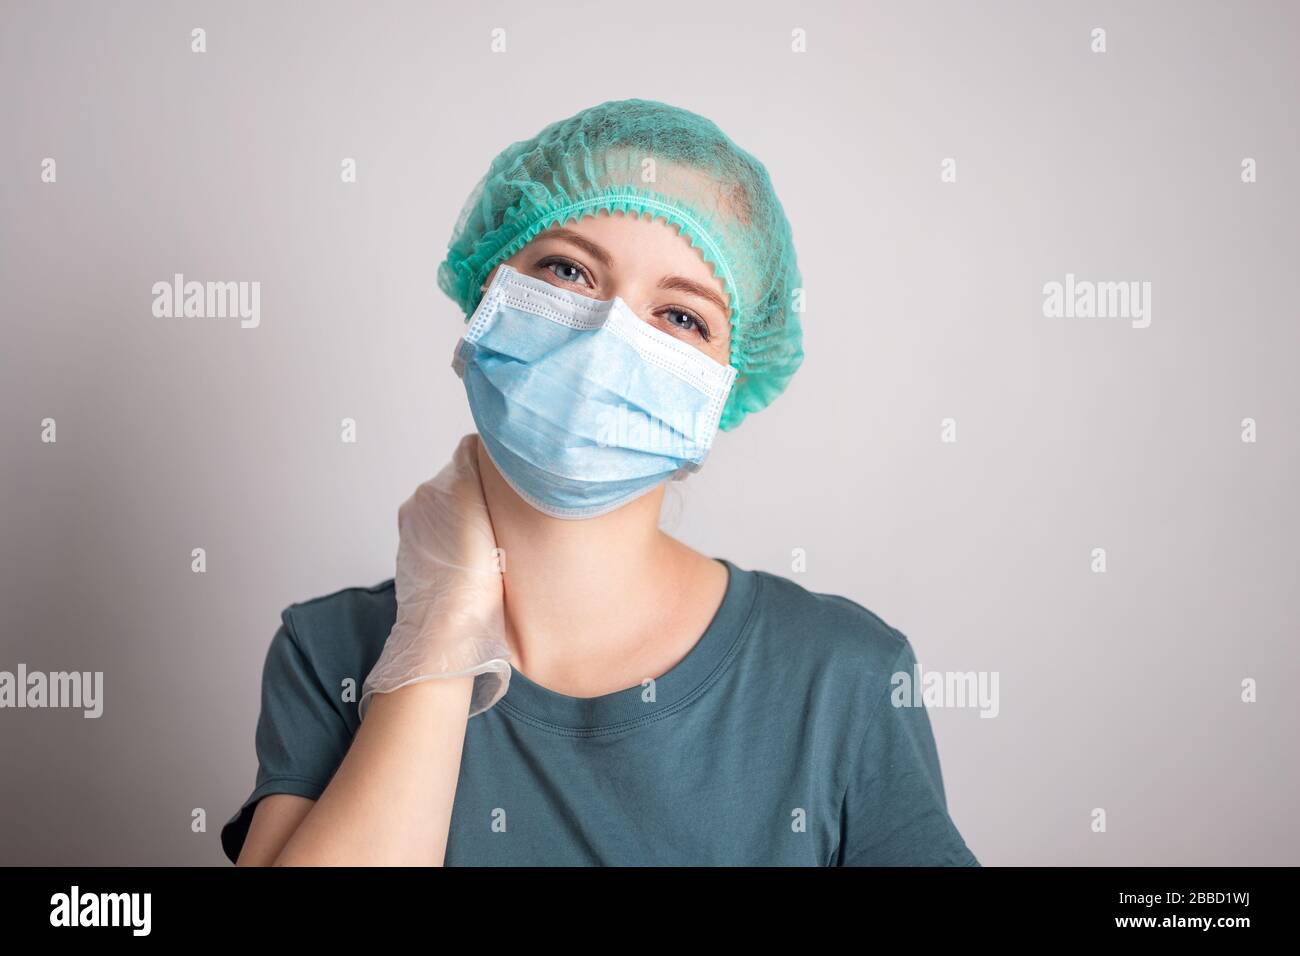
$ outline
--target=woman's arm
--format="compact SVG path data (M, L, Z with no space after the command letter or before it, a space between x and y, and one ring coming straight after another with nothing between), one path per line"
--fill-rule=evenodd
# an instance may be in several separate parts
M364 866L443 865L467 723L474 677L428 679L387 693L376 693L347 753L326 789L316 801L285 794L271 794L259 802L237 864L243 866L358 865Z
M359 726L316 802L283 799L257 808L238 862L278 865L443 865L468 719L494 705L508 687L510 649L505 639L501 557L483 494L477 460L477 435L472 433L461 439L450 463L425 483L398 509L399 541L395 577L397 617L382 651L365 680L357 710ZM284 637L273 646L307 669L286 622ZM316 780L327 779L318 768Z

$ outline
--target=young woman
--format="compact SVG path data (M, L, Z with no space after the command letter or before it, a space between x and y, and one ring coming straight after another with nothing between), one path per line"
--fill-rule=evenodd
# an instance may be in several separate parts
M475 189L456 227L438 282L471 319L454 357L478 432L462 439L447 467L402 505L396 578L375 587L348 589L286 608L265 664L255 790L222 830L224 851L241 865L979 865L949 816L932 731L923 707L894 706L892 676L914 671L908 639L858 604L696 552L659 529L665 483L701 468L715 438L776 398L801 362L800 280L788 224L763 166L704 118L663 104L633 99L594 106L504 150ZM364 679L361 701L344 691Z

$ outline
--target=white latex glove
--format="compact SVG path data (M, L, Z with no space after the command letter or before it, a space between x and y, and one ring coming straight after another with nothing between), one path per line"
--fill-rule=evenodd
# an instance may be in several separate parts
M419 681L447 677L475 675L469 717L491 708L507 691L511 670L509 648L505 640L504 599L500 557L482 490L476 454L478 435L468 434L460 441L450 463L431 479L421 484L399 510L399 539L395 579L397 618L380 656L364 683L358 712L362 721L372 694L389 692Z

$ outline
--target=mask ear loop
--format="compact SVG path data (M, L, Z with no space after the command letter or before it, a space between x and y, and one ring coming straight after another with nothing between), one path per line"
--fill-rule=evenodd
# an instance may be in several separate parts
M670 481L666 486L664 497L659 518L659 527L669 533L675 532L678 528L684 515L686 504L686 491L685 487Z

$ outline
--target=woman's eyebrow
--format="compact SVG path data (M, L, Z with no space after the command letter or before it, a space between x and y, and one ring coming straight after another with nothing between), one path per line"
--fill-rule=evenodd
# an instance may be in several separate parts
M681 291L701 297L716 304L725 316L728 312L726 302L713 290L701 284L682 276L670 275L660 280L658 287L664 290L674 290Z
M562 228L547 231L542 234L545 238L560 239L572 243L585 251L608 269L613 269L613 259L603 248L589 239L575 232Z
M729 312L725 300L710 288L683 276L670 275L662 278L658 284L659 289L682 291L702 298L715 304L725 315ZM563 228L555 228L542 233L544 237L566 241L582 249L608 269L614 269L613 259L604 248L579 233Z

